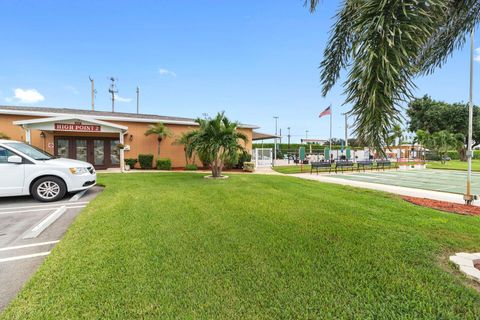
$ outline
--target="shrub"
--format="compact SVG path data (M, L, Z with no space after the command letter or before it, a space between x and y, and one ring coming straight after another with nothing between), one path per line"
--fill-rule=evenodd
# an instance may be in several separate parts
M473 159L480 159L480 150L474 150L473 153Z
M127 158L129 159L125 159L125 164L130 166L130 168L134 168L135 164L137 163L137 159L133 158Z
M250 162L252 157L248 152L244 151L239 155L238 161L237 168L243 168L245 162Z
M192 171L194 171L198 169L197 165L193 164L188 164L185 166L185 170Z
M448 151L446 155L447 156L451 158L453 160L459 160L459 155L458 151Z
M161 158L157 160L157 169L160 170L171 170L172 164L171 165L171 160L168 158Z
M138 160L141 168L144 169L150 169L152 168L153 156L152 154L141 154L138 156Z
M255 169L255 163L253 162L244 162L243 165L243 170L249 172L253 172Z

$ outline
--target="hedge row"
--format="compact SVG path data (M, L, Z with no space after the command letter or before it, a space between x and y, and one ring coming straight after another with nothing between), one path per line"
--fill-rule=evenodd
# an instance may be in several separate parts
M313 153L323 152L328 146L321 145L317 144L307 144L291 143L290 145L283 143L281 144L277 144L277 148L279 148L280 152L285 154L288 152L298 152L299 147L305 147L305 149L308 153L310 150L310 145ZM252 147L254 148L274 148L274 143L263 143L265 144L258 143L254 143ZM338 145L332 145L332 150L340 150L342 146ZM355 150L363 150L363 147L350 147L350 149Z
M447 154L447 156L451 158L453 160L458 160L460 159L458 151L448 151ZM440 160L440 158L435 152L431 152L426 155L427 160ZM473 159L480 159L480 150L473 150Z

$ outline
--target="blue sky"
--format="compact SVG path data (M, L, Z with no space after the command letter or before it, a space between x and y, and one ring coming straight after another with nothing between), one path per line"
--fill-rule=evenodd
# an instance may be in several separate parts
M318 66L321 59L338 1L323 1L316 14L310 14L301 0L253 1L213 1L194 0L182 1L26 1L3 1L0 13L0 28L2 36L0 55L0 104L82 108L90 108L90 75L96 80L97 98L97 110L110 110L111 106L108 90L110 75L118 78L118 94L117 111L135 112L135 89L138 84L141 89L141 112L175 116L196 117L206 113L212 115L224 109L230 118L247 123L258 124L263 132L274 132L274 115L279 116L279 126L285 134L289 125L295 141L305 136L305 130L309 130L309 137L328 138L328 117L319 119L318 114L331 103L334 107L334 136L343 137L343 120L339 113L348 110L348 106L343 106L342 86L338 84L326 98L321 97ZM432 76L417 80L418 89L416 95L430 94L434 98L451 102L468 100L468 48L456 52L447 65ZM480 94L480 81L476 82L476 91Z

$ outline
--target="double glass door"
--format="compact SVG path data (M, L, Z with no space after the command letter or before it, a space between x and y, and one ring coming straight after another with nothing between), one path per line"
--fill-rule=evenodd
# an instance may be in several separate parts
M117 147L119 143L119 139L107 138L65 137L55 137L55 155L59 157L74 159L88 162L94 165L94 167L98 169L112 167L118 167L120 162L119 151Z

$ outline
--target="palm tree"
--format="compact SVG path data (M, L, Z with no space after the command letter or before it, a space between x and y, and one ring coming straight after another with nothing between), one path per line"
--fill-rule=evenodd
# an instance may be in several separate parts
M465 44L465 37L480 21L480 0L431 0L427 1L409 0L344 0L337 14L329 41L324 53L324 58L320 65L322 90L324 97L337 82L343 69L348 69L348 75L344 83L346 98L345 102L353 105L350 113L355 119L355 130L359 138L365 143L382 150L388 139L388 134L401 117L400 112L403 103L412 97L412 90L415 86L412 80L417 76L432 73L437 67L442 66L455 49L460 48ZM312 12L316 9L320 0L304 0Z
M183 145L185 156L185 161L187 166L194 155L194 150L192 140L194 135L194 131L189 131L191 132L184 132L175 140L174 144L179 145ZM195 163L195 158L193 158L193 163Z
M232 122L221 111L216 117L207 119L195 119L200 127L192 132L192 139L193 149L210 165L212 172L212 177L216 178L221 177L223 166L229 160L237 156L238 152L245 150L239 141L247 142L248 138L237 130L238 123Z
M156 123L158 124L150 125L148 129L145 133L145 136L153 135L152 134L157 136L158 145L157 148L157 157L160 157L160 145L163 139L167 137L171 137L172 133L170 129L166 127L163 123Z

